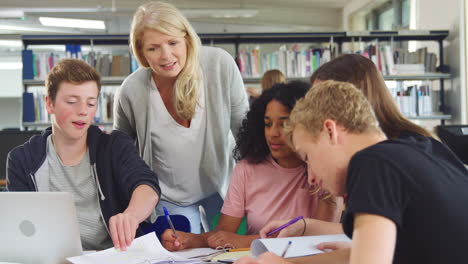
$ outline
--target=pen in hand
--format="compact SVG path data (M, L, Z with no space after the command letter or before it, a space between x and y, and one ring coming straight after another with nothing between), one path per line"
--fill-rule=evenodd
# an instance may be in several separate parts
M173 236L177 239L178 239L178 236L177 236L175 228L172 222L169 214L166 208L167 207L163 207L163 210L165 214L167 220L173 232Z
M286 254L292 243L292 241L289 241L281 256L283 258L284 258Z
M300 216L298 217L297 217L288 222L289 223L284 224L277 228L273 230L268 233L267 232L267 236L271 236L271 235L276 233L289 226L302 219L303 217L304 216Z

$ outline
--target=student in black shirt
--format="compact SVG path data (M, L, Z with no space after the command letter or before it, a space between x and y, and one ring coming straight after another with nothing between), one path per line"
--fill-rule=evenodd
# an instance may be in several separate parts
M468 259L468 251L464 249L468 243L468 211L464 209L468 203L468 172L461 162L451 151L438 141L415 133L409 134L404 138L388 140L380 128L371 106L362 93L349 83L327 81L319 84L309 91L304 99L298 101L290 116L290 123L286 132L299 155L308 163L309 183L319 183L334 195L347 197L346 209L343 221L343 228L346 234L353 239L352 245L335 244L339 249L332 252L294 260L294 263L377 263L381 264L398 263L465 263ZM270 253L261 256L258 260L242 259L236 263L288 263L283 259Z

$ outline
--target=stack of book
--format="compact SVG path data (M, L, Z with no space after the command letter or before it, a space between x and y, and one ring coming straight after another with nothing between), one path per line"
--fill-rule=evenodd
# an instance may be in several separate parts
M399 91L394 92L394 98L397 105L401 112L406 116L412 117L421 116L429 116L433 115L433 109L431 87L427 84L414 84L404 88L398 87Z
M366 46L362 49L354 52L362 55L372 60L383 75L418 75L426 73L435 72L436 68L437 58L436 54L427 52L427 47L421 48L412 53L407 50L401 49L394 49L389 45L383 45L375 41Z

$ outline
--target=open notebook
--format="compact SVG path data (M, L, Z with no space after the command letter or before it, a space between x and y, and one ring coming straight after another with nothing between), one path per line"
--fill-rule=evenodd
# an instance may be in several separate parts
M199 258L192 259L187 255L179 255L168 251L161 245L154 232L140 237L132 242L131 246L127 248L127 251L122 251L112 248L94 253L90 254L67 258L71 262L75 264L101 264L105 263L120 264L160 264L175 263L194 264L203 263Z
M269 251L281 256L289 241L293 241L284 257L287 258L305 256L317 254L325 252L314 247L319 243L326 242L331 242L335 241L346 242L352 242L344 233L339 235L333 235L311 236L296 237L276 238L257 239L253 241L251 245L252 255L256 257L263 253Z

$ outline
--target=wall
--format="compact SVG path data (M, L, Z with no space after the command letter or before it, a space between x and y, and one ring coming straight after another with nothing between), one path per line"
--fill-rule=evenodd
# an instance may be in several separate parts
M464 124L468 124L468 83L467 78L468 74L467 69L468 71L467 63L468 65L468 59L467 55L468 47L468 27L465 25L468 21L468 5L465 0L460 0L463 1L462 15L462 18L460 22L461 26L460 31L464 33L461 37L464 41L462 48L461 56L462 60L461 67L461 73L464 78L462 78L462 84L461 82L462 87L466 87L466 89L462 89L465 94L464 100L461 104L465 106L465 118L463 122Z
M22 84L22 72L21 67L17 69L0 69L0 78L1 82L0 89L0 130L6 128L16 128L20 127L21 105L21 96L23 87ZM16 51L8 51L4 50L0 52L1 62L21 62L20 52Z
M20 97L0 97L0 130L7 128L19 128L21 119L21 110L22 106Z
M448 37L444 42L444 63L450 65L452 80L444 82L447 89L445 102L450 108L449 110L453 117L450 123L467 123L466 102L466 75L463 70L464 60L461 55L464 54L464 29L463 0L447 0L443 1L435 0L417 0L417 9L416 11L419 15L416 21L416 29L447 29L451 32ZM418 43L418 46L427 46L431 52L438 52L436 44ZM443 9L443 15L440 14Z

